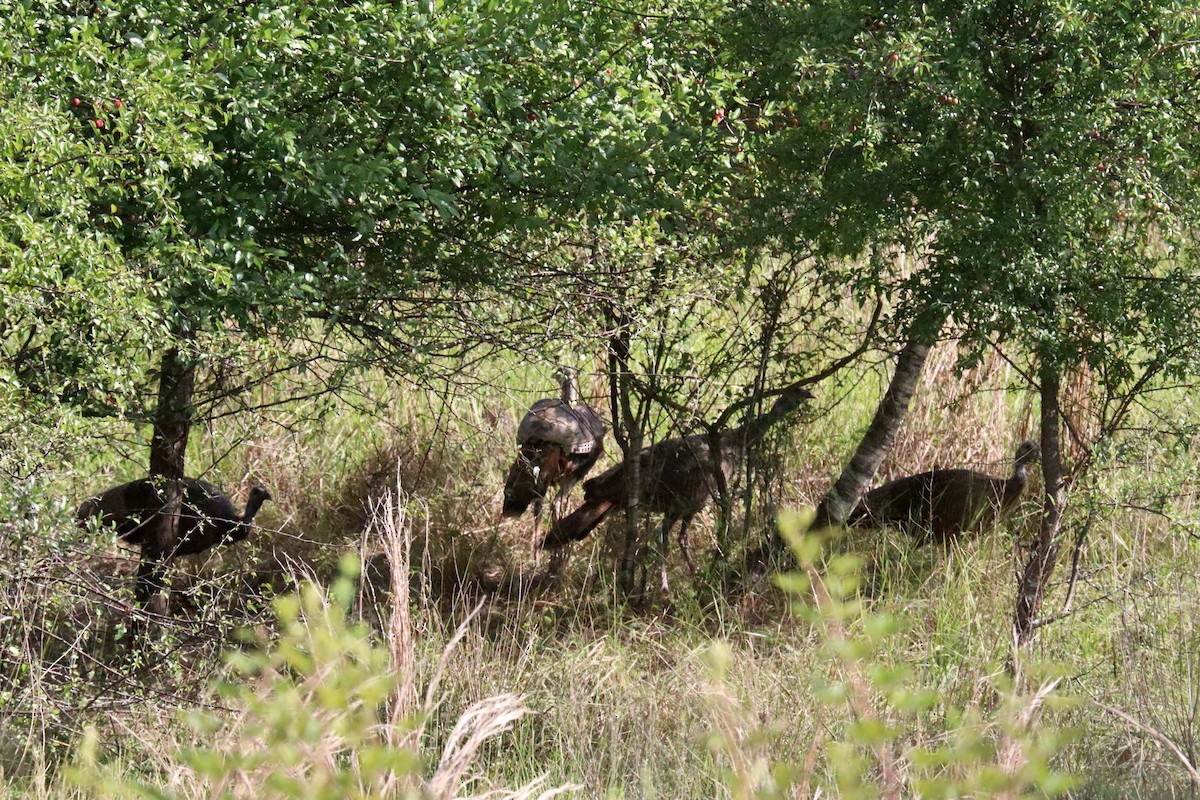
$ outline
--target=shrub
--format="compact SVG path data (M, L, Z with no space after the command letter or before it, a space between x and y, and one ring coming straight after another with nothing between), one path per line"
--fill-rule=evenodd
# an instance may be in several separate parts
M234 798L454 798L478 792L489 797L547 798L573 787L544 788L544 777L513 790L495 790L472 772L473 761L486 741L501 734L528 711L521 696L504 692L467 706L436 755L426 750L426 725L438 702L438 679L459 638L452 639L420 702L406 587L411 543L406 510L385 500L373 522L384 535L393 581L391 624L383 642L364 623L350 621L359 562L354 555L343 559L341 576L328 591L308 582L298 593L275 600L279 638L229 655L234 680L217 687L226 711L194 710L185 715L197 743L178 746L165 756L150 779L132 780L120 766L102 763L95 733L85 737L68 777L80 788L99 797Z

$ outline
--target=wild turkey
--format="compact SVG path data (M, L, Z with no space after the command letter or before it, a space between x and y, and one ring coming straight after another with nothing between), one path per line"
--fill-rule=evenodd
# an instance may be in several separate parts
M695 566L687 546L687 530L693 517L702 510L714 490L715 473L710 437L704 433L662 441L642 450L639 456L639 506L647 511L663 515L661 534L665 556L671 525L681 520L678 538L688 568L694 572ZM616 465L584 483L585 501L580 507L557 523L541 543L543 548L554 549L584 538L614 509L624 508L628 502L626 473L628 461ZM814 395L802 387L794 387L781 394L768 412L744 425L719 433L720 468L726 482L730 481L746 451L757 443L770 428Z
M508 472L504 488L503 517L519 517L532 503L535 520L535 539L539 528L543 502L551 487L558 486L558 491L553 504L557 507L577 482L583 478L603 453L603 440L606 429L591 407L578 400L574 371L568 368L559 373L562 391L561 399L542 399L534 404L519 425L517 433L518 454Z
M173 557L198 553L220 544L240 542L249 534L252 521L262 504L272 496L265 487L255 486L250 492L243 515L238 515L230 500L210 482L192 478L182 479L183 496L176 544L166 553L154 553L152 540L156 521L166 502L159 489L151 479L146 478L114 486L84 501L77 511L77 521L83 527L93 518L99 518L100 524L114 528L120 541L141 547L143 557L134 597L143 604L156 590L154 569Z
M1028 465L1040 460L1040 447L1036 441L1026 440L1017 445L1013 474L1006 478L999 478L966 469L938 469L890 481L866 493L848 517L847 524L852 527L872 527L895 526L926 539L944 543L965 532L982 529L996 524L1001 514L1014 505L1026 486Z

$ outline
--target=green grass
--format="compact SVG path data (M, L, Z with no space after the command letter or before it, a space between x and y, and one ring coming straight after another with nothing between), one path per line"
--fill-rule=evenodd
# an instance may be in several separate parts
M1049 763L1078 777L1072 797L1187 797L1188 776L1152 731L1170 739L1195 763L1199 646L1200 556L1187 524L1195 518L1194 467L1179 455L1146 447L1135 463L1107 465L1088 489L1101 511L1089 534L1071 614L1040 631L1013 696L1006 675L1016 577L1024 552L1014 543L1037 527L1036 509L1024 509L1001 530L943 552L890 532L854 532L824 548L830 566L849 554L861 560L861 615L848 614L841 634L806 610L807 593L790 599L765 583L735 593L691 584L676 552L671 561L672 590L626 606L614 591L612 551L603 531L573 551L563 580L552 586L531 583L530 520L500 521L499 494L515 424L532 398L555 391L517 391L536 369L497 369L479 386L450 402L372 381L353 405L289 405L258 427L227 422L193 439L190 463L214 465L215 482L242 492L259 480L276 494L247 545L181 563L176 582L182 610L146 657L133 657L122 639L129 568L111 542L84 538L69 520L80 484L91 489L138 473L123 444L75 458L36 487L37 513L14 519L4 545L4 604L27 622L20 632L5 621L0 743L5 797L97 796L63 781L62 772L90 725L99 731L98 757L116 786L133 777L195 797L175 750L198 740L183 722L184 711L206 707L223 718L209 683L230 675L219 654L244 647L234 630L247 625L272 640L278 633L267 601L309 576L329 584L342 552L360 552L368 568L352 612L370 621L386 647L391 592L380 528L371 524L372 502L398 486L405 497L417 576L411 584L416 679L427 686L460 622L480 604L446 670L420 751L433 760L468 706L500 692L520 692L533 712L481 747L472 767L496 786L518 787L544 774L548 785L577 784L583 797L750 797L769 772L852 794L855 780L881 780L871 736L851 724L856 712L839 693L858 679L868 687L868 707L888 724L887 744L903 765L906 792L988 794L989 771L1010 744L1055 748ZM930 371L898 447L883 469L889 474L967 462L1000 474L1030 423L1027 394L997 392L1013 379L1002 365L960 378L944 364ZM821 410L805 417L783 444L778 503L799 508L816 502L869 416L876 388L869 378L843 396L823 387ZM1011 725L1047 675L1062 675L1056 696L1018 736ZM1045 613L1062 610L1070 564L1067 541ZM714 539L708 513L692 538L698 551ZM713 668L714 641L729 649L724 669ZM1132 508L1168 496L1159 514ZM1101 709L1097 702L1124 711L1141 729ZM875 620L898 619L895 631L880 633Z

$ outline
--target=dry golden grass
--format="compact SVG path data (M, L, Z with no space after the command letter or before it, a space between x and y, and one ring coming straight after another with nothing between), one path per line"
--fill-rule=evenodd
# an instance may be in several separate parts
M57 600L62 585L121 585L109 563L46 561L53 569L4 586L7 607L45 611L17 643L29 667L9 704L27 717L0 710L9 795L58 796L68 791L50 780L37 783L38 764L60 761L82 722L98 723L118 767L153 774L170 786L185 786L177 765L156 755L184 735L174 710L196 703L234 624L269 625L246 591L266 581L282 589L309 575L328 582L343 551L360 553L366 566L358 607L390 649L395 671L413 679L391 708L426 710L427 780L445 755L445 787L461 785L463 748L478 745L474 764L494 786L582 786L583 797L749 797L785 783L771 766L793 765L793 797L835 786L854 709L826 701L824 685L844 678L826 646L830 635L765 585L724 597L719 587L693 587L677 559L672 560L672 589L637 610L626 607L612 591L613 553L602 534L574 549L559 582L529 580L542 566L528 556L532 520L499 520L499 489L512 452L511 433L529 397L430 399L395 391L381 417L345 416L262 432L220 464L230 487L261 480L276 493L250 548L232 547L202 568L183 564L192 599L154 652L162 663L132 667L127 672L166 691L167 714L122 683L120 713L94 699L114 694L65 675L69 659L113 655L120 647L98 642L121 621L124 608L100 606L73 628L62 621L96 596L80 590ZM914 794L930 774L966 785L984 760L1010 776L1038 757L1026 734L1042 725L1075 729L1054 763L1081 776L1080 797L1183 796L1191 780L1175 749L1194 765L1200 738L1194 676L1200 671L1200 557L1194 540L1197 478L1193 464L1148 443L1130 448L1076 488L1065 547L1094 510L1070 611L1038 636L1025 682L1003 703L1015 578L1023 557L1013 534L1036 522L1036 503L1024 507L1002 530L944 552L920 547L892 532L853 532L827 549L863 560L860 601L871 613L901 616L906 623L862 661L868 703L899 730L892 746L903 791ZM906 427L880 478L942 466L969 466L998 474L1009 471L1014 444L1031 432L1033 404L1028 393L1005 391L1019 380L1002 360L991 360L959 377L951 347L937 348ZM784 452L777 502L806 506L818 499L872 410L867 380L849 400L803 419ZM905 666L938 701L913 713L897 713L875 681L873 663ZM982 756L937 768L916 768L913 754L954 742L964 720L976 720ZM507 698L492 710L512 724L501 745L454 726L493 695ZM1064 555L1046 614L1065 611L1068 559ZM411 537L412 568L399 568L390 530ZM7 743L34 739L61 743L17 758ZM1057 676L1059 693L1080 700L1068 706L1046 701L1040 689ZM711 513L697 524L697 549L715 540ZM712 640L723 642L725 670L713 677ZM417 734L392 727L392 746L411 746ZM1087 410L1087 381L1081 377L1073 408ZM844 638L864 637L867 622L850 620ZM91 706L64 699L67 689L88 695ZM407 501L380 504L398 484ZM63 640L51 651L42 647L48 633ZM516 718L518 694L533 713ZM422 689L437 684L437 703ZM441 658L457 636L452 660Z

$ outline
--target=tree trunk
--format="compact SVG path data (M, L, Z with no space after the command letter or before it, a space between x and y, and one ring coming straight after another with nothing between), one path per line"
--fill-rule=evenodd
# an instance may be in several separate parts
M724 432L712 427L705 433L708 447L708 479L711 483L710 492L716 507L715 555L724 569L726 554L729 550L729 524L733 508L733 499L723 466L722 440ZM740 473L739 478L746 481L746 491L743 508L746 528L748 527L752 500L748 466L749 458L743 458L738 467Z
M1014 620L1015 637L1018 645L1024 645L1029 641L1035 628L1035 621L1057 562L1059 549L1058 538L1061 527L1064 503L1063 472L1061 456L1059 395L1061 377L1056 365L1043 360L1040 375L1042 469L1045 489L1039 534L1034 542L1018 588Z
M873 419L850 461L819 505L810 530L816 531L843 524L873 478L880 464L890 450L907 413L915 389L926 362L931 345L925 341L911 338L899 354L895 371L886 393L879 405Z
M153 423L149 470L151 480L161 487L165 503L142 550L135 592L137 602L159 612L166 611L164 576L166 563L176 547L183 494L181 481L185 474L185 456L191 421L191 404L194 392L195 366L184 358L177 348L171 348L161 357L158 400Z
M627 499L625 510L625 538L618 575L619 588L624 596L630 596L634 594L638 586L636 575L642 555L639 532L640 524L640 454L643 443L643 435L639 427L635 426L628 431L629 441L629 450L625 460L630 466L625 472Z
M631 466L626 471L625 539L617 572L619 590L627 597L633 593L636 583L636 571L641 554L639 545L640 455L643 445L643 430L633 409L632 397L635 391L630 372L631 320L618 302L609 310L610 327L615 333L608 341L608 358L610 393L610 408L613 421L613 434L622 452L623 460Z

